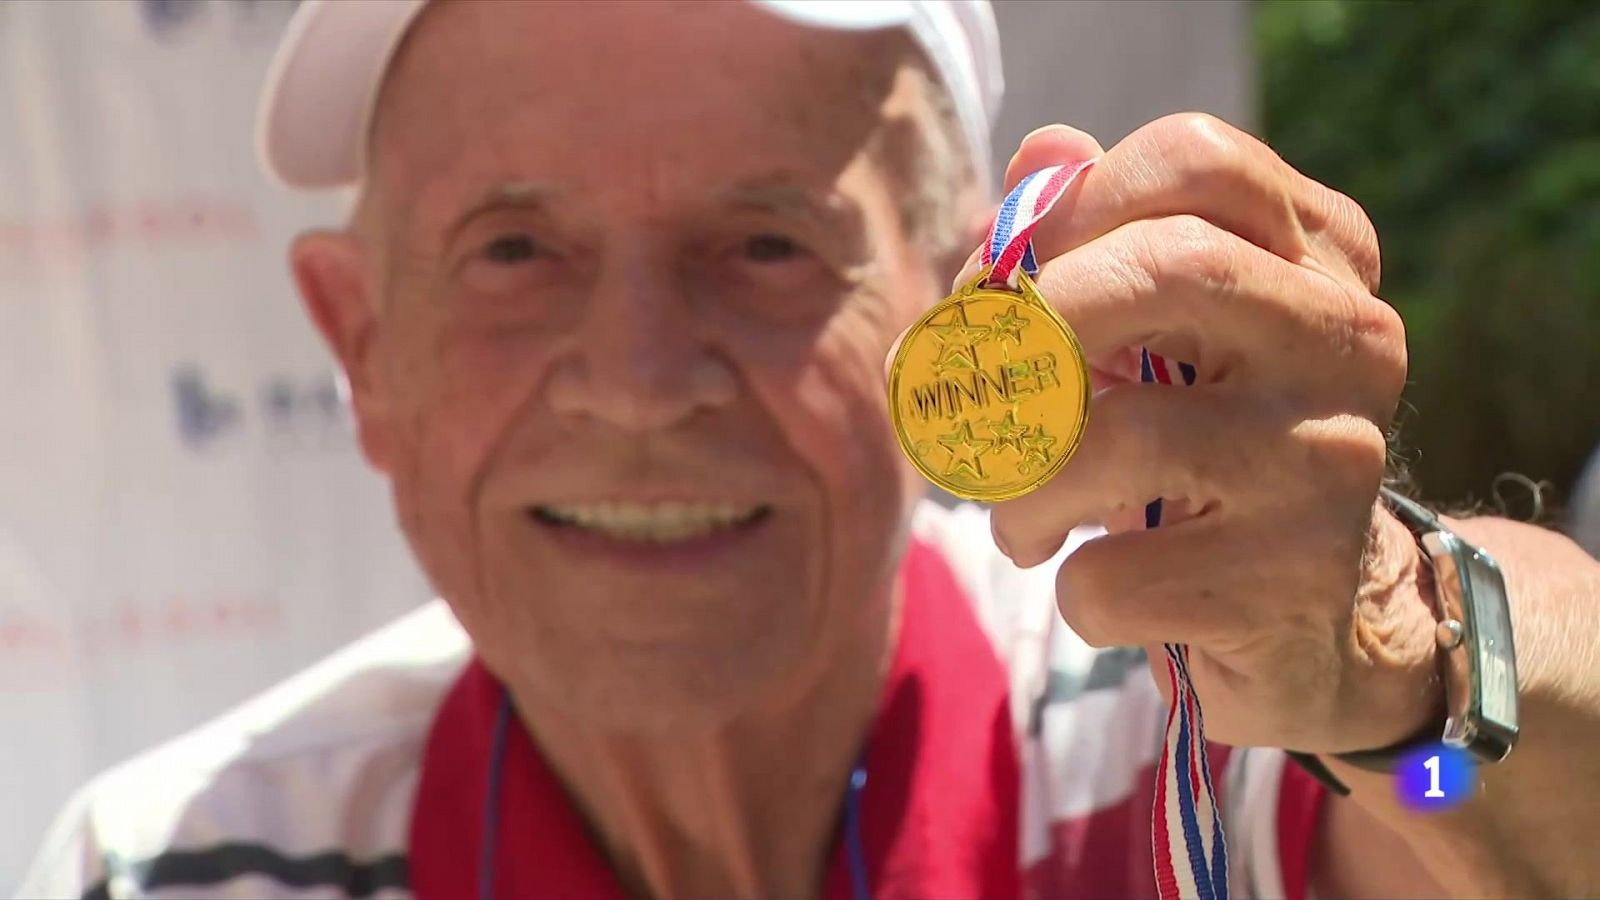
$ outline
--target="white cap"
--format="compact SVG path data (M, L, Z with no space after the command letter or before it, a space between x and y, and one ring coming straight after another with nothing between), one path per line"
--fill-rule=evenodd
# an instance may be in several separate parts
M391 58L427 0L304 0L294 15L269 68L259 110L257 143L267 170L288 185L310 190L355 185L361 176L369 120ZM936 69L951 97L981 179L989 176L989 137L1003 90L999 38L989 0L747 0L793 21L814 27L852 30L907 28Z

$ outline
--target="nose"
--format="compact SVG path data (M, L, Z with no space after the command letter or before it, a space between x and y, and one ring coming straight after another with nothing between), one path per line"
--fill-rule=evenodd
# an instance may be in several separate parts
M737 392L737 379L726 358L717 353L681 268L659 253L639 249L608 255L592 283L583 314L567 353L555 363L547 387L549 402L556 413L591 417L624 430L639 432L666 429L703 411L731 404Z

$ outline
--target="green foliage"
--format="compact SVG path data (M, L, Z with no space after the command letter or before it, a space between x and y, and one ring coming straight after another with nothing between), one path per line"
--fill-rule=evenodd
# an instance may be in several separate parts
M1495 475L1510 471L1553 482L1563 498L1600 437L1600 5L1584 0L1412 0L1406 3L1347 0L1263 0L1254 16L1265 137L1292 166L1360 201L1376 225L1384 253L1384 295L1406 318L1412 363L1399 437L1422 493L1444 503L1487 498Z

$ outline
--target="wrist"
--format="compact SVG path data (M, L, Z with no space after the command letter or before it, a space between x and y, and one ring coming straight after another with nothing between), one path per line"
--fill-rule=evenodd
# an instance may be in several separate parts
M1345 720L1353 724L1340 746L1328 748L1332 752L1364 751L1389 746L1417 737L1424 729L1433 729L1435 739L1443 732L1446 699L1440 672L1440 651L1437 639L1439 618L1431 572L1414 535L1380 501L1375 508L1361 586L1356 594L1351 631L1353 658L1347 692Z
M1432 593L1432 574L1411 531L1388 510L1381 497L1374 506L1360 587L1355 598L1351 634L1354 649L1342 720L1353 723L1365 721L1369 728L1349 728L1341 744L1315 753L1288 751L1292 760L1338 796L1349 796L1353 787L1372 781L1374 776L1350 778L1349 771L1361 771L1347 761L1339 761L1338 754L1359 754L1441 735L1446 710L1435 635L1438 619Z
M1324 829L1319 840L1381 833L1398 852L1400 844L1439 884L1428 896L1589 896L1600 883L1600 858L1593 853L1593 799L1600 790L1600 770L1594 766L1592 749L1600 740L1600 672L1592 663L1595 603L1600 600L1600 565L1565 538L1531 525L1487 517L1440 522L1444 527L1493 557L1502 569L1514 629L1522 738L1504 763L1476 767L1477 787L1465 801L1447 809L1419 813L1400 798L1395 777L1350 766L1328 755L1316 760L1349 785L1352 797L1327 804L1329 815L1348 816L1355 825L1348 829ZM1344 872L1365 872L1373 857L1370 843L1359 848L1345 845L1318 847L1325 866ZM1346 895L1374 896L1396 892L1388 888L1350 891Z

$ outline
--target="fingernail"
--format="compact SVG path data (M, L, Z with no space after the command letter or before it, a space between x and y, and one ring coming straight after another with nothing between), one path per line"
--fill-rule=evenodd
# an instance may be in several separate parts
M953 294L974 277L981 268L980 255L982 251L982 246L973 251L960 271L951 283L950 292Z
M1050 123L1033 129L1024 136L1023 142L1036 136L1051 132L1062 131L1071 131L1063 123Z

